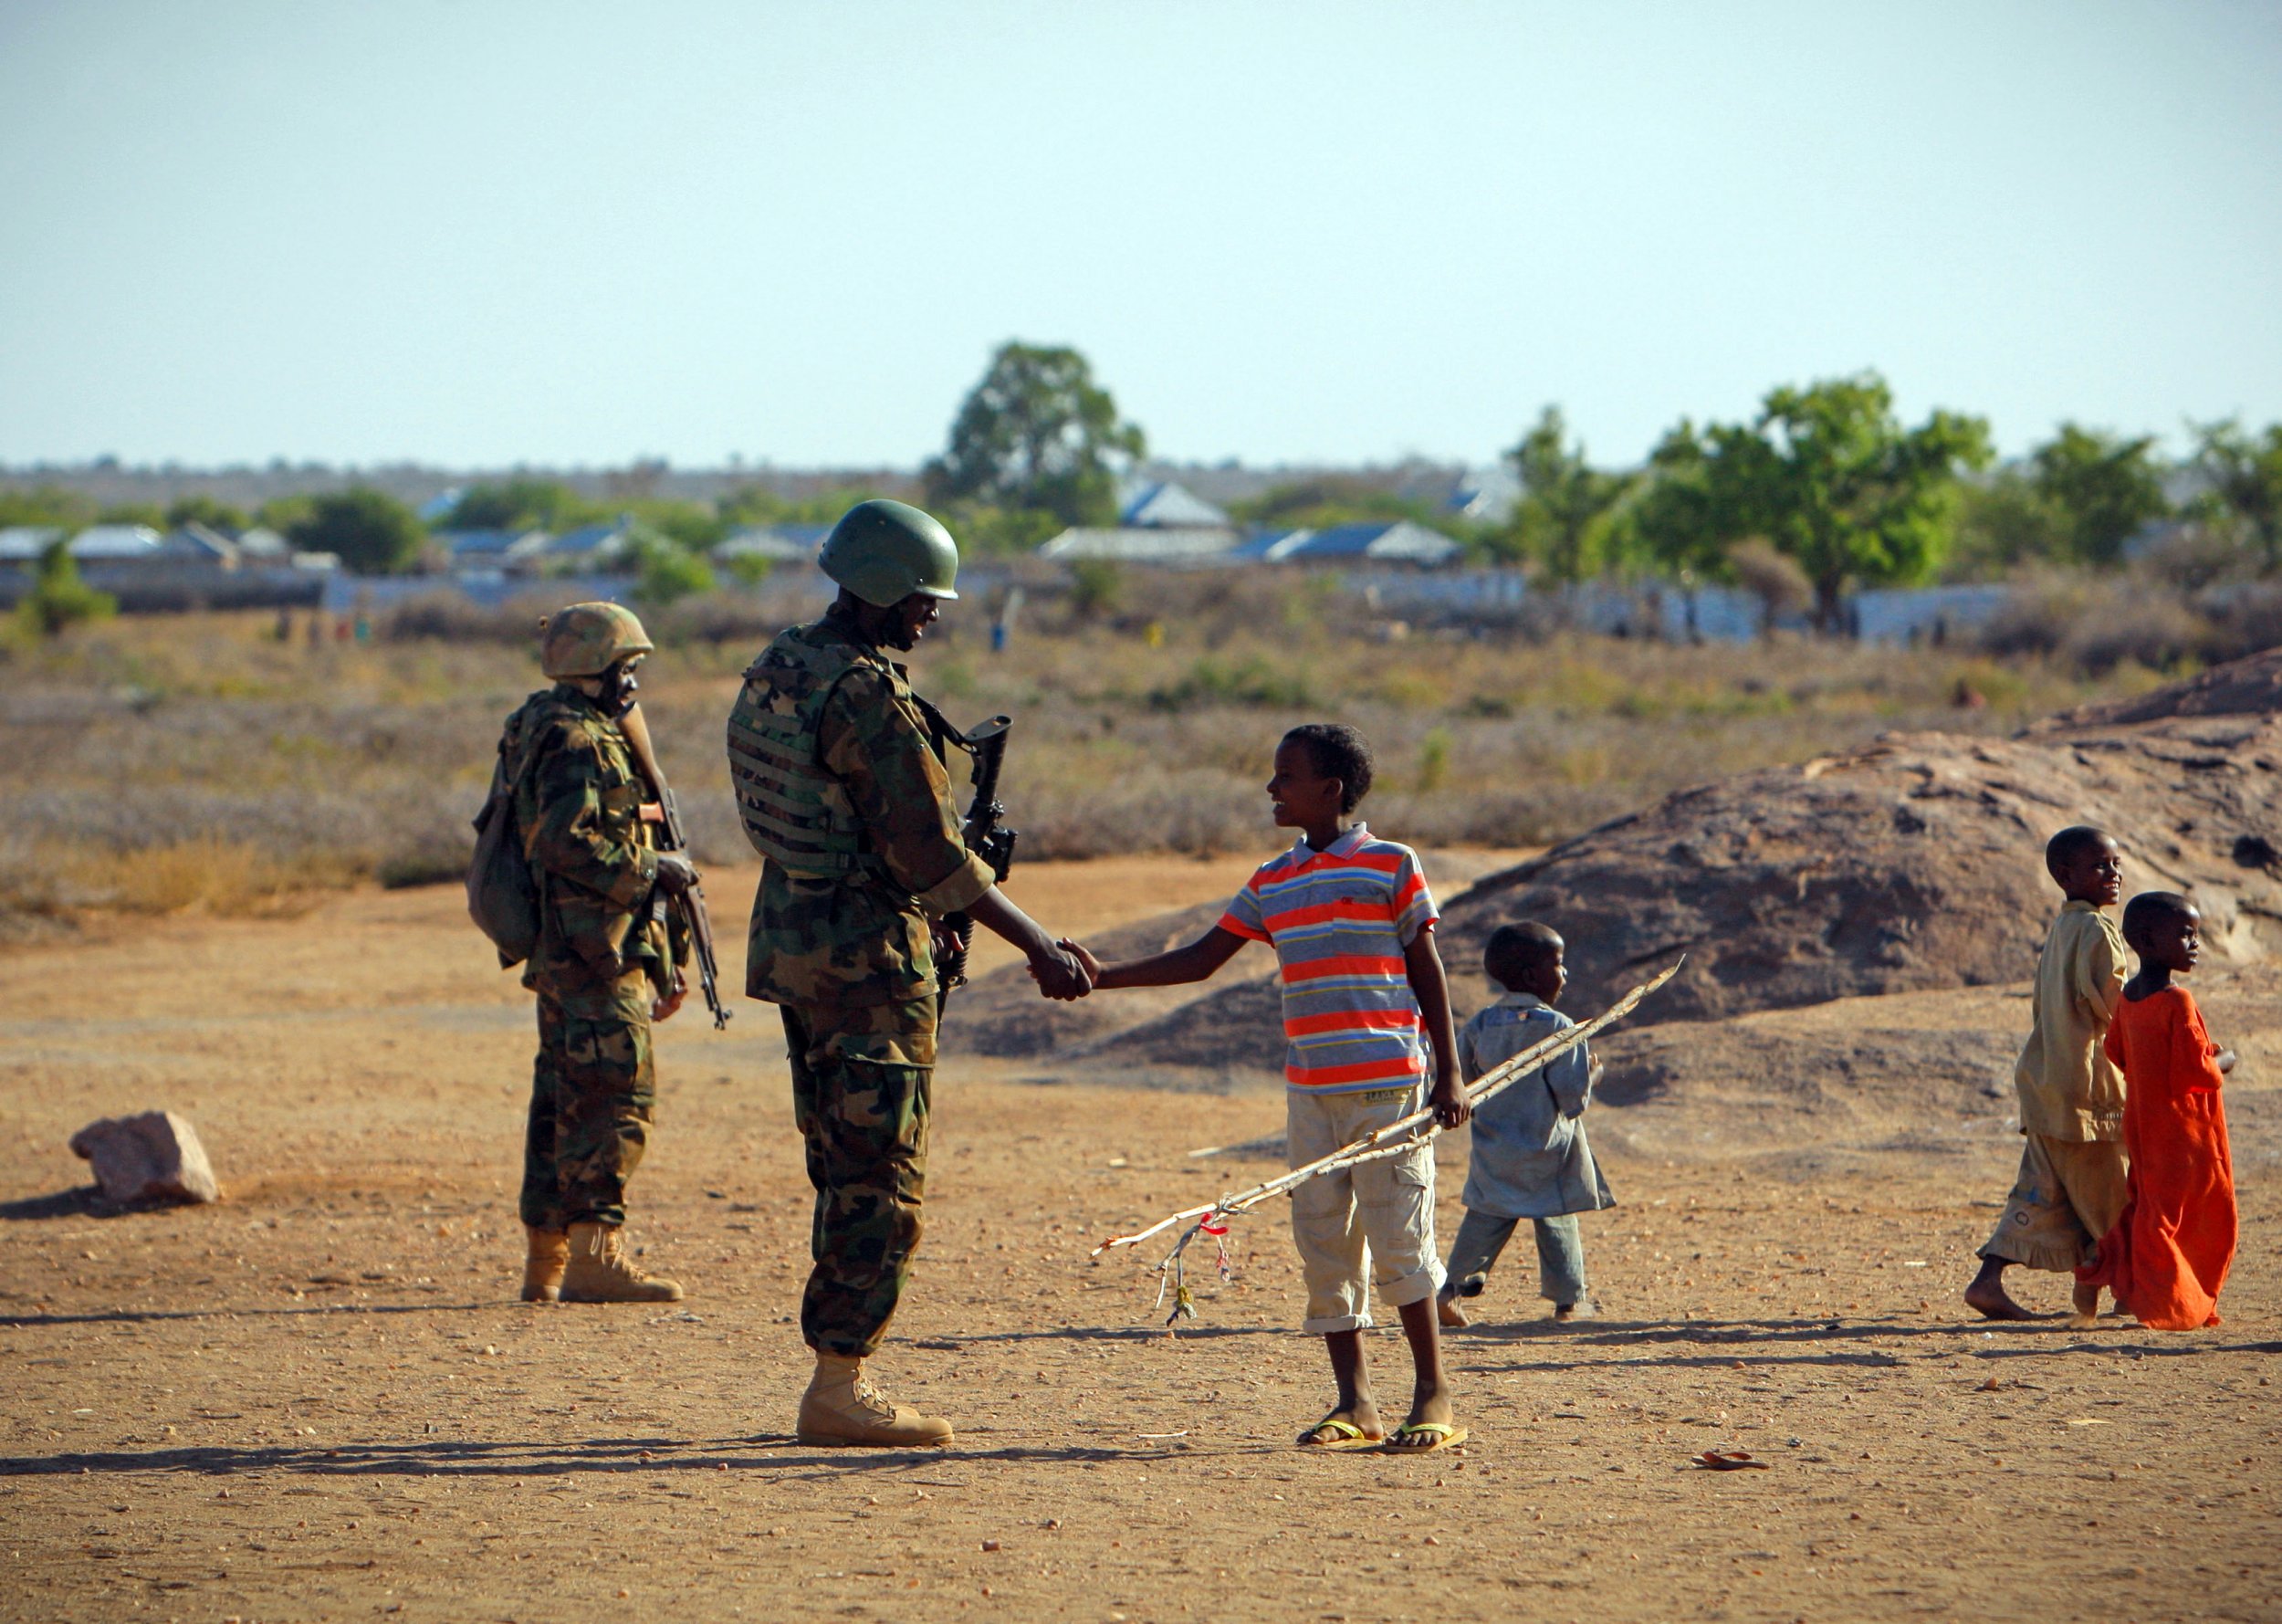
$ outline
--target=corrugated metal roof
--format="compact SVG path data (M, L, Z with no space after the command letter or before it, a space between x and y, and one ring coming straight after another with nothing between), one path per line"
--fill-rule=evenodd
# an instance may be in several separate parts
M45 526L16 526L0 528L0 561L26 561L37 559L46 548L63 534L61 527Z
M1305 544L1316 532L1313 529L1302 528L1272 529L1254 532L1228 555L1231 561L1261 562L1280 561Z
M151 556L158 551L162 540L159 532L150 525L95 525L78 533L69 543L68 551L74 559L132 559Z
M812 562L821 549L822 533L812 540L790 532L816 531L827 534L829 527L805 526L754 527L731 535L714 550L718 557L759 557L785 562Z
M1040 546L1040 556L1062 560L1106 559L1136 561L1190 560L1228 555L1239 540L1235 530L1226 528L1075 528L1069 529Z
M633 526L623 520L585 525L547 540L532 550L561 555L573 555L603 551L623 544L631 534Z
M1199 529L1225 529L1231 523L1227 513L1177 483L1167 481L1148 485L1136 493L1120 513L1121 525L1125 528Z
M551 540L544 530L469 529L437 532L435 539L444 544L455 559L519 556L546 548Z
M175 529L162 539L161 550L165 556L194 561L232 564L237 561L239 550L236 543L204 524L193 521Z
M1302 562L1345 558L1405 559L1424 562L1440 562L1456 555L1461 550L1453 539L1408 520L1350 523L1326 527L1282 556Z

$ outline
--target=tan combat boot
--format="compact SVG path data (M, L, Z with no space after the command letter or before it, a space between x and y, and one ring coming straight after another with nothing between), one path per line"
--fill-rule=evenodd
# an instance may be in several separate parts
M679 1301L684 1295L682 1287L673 1280L647 1275L623 1251L619 1226L587 1222L570 1224L568 1235L568 1262L560 1290L560 1301L591 1303Z
M954 1430L947 1421L892 1404L863 1375L861 1359L819 1352L813 1378L800 1404L796 1430L798 1442L813 1445L864 1445L885 1447L917 1447L948 1444Z
M564 1231L527 1227L528 1250L520 1299L526 1303L553 1302L559 1299L569 1256L569 1240Z

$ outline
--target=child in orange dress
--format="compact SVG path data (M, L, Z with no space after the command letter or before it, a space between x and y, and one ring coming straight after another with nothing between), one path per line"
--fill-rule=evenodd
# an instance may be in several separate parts
M2077 1271L2080 1284L2109 1286L2119 1305L2151 1328L2180 1330L2218 1325L2216 1302L2236 1250L2237 1211L2221 1085L2236 1057L2211 1042L2193 995L2172 979L2193 971L2199 956L2199 912L2183 895L2151 891L2132 897L2123 915L2122 934L2141 962L2140 971L2125 987L2105 1039L2106 1052L2128 1080L2122 1127L2130 1159L2126 1206L2112 1229L2099 1242L2097 1261ZM2088 1329L2091 1317L2079 1315L2070 1325Z

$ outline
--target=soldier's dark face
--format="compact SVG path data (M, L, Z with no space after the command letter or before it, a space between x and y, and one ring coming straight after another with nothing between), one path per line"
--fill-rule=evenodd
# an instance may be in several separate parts
M607 715L615 718L623 716L635 702L639 681L635 670L637 660L628 658L612 665L602 676L597 704Z
M911 650L940 614L940 601L927 594L914 592L886 612L887 624L882 641L901 651Z

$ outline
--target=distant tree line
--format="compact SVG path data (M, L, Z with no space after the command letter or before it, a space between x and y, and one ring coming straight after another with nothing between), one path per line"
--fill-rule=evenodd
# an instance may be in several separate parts
M2067 423L2021 461L1996 467L1986 420L1940 409L1914 426L1900 421L1886 381L1873 372L1770 390L1754 417L1733 423L1677 423L1636 470L1596 467L1550 404L1505 455L1521 491L1511 515L1491 522L1464 519L1361 476L1324 476L1276 487L1231 509L1240 522L1312 528L1356 519L1412 519L1453 533L1476 556L1561 581L1659 575L1744 586L1775 611L1804 607L1828 628L1853 589L1943 579L1990 579L2037 565L2112 570L2151 521L2178 519L2196 529L2195 571L2282 574L2282 423L2255 432L2234 420L2194 425L2187 467L2197 494L2174 510L2156 442ZM1030 549L1066 527L1115 524L1119 480L1145 459L1148 443L1075 348L1005 342L956 411L943 452L923 469L926 495L972 551ZM713 502L661 499L653 493L664 464L637 463L602 498L582 497L560 481L519 477L467 489L436 529L563 531L627 517L644 593L665 599L710 588L719 543L740 528L793 522L827 523L871 491L832 491L794 502L756 484ZM158 507L98 507L80 493L49 487L0 491L0 524L200 523L234 534L256 522L365 573L417 570L441 561L429 532L405 505L371 487L275 499L249 514L202 495Z

